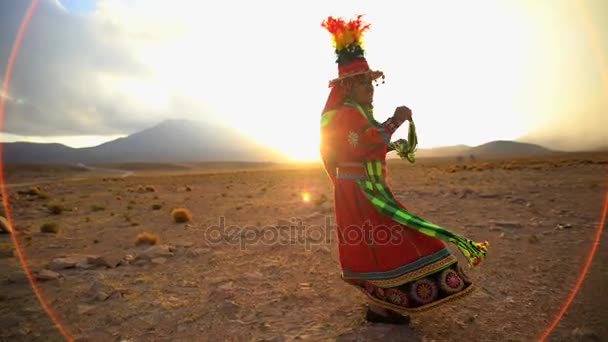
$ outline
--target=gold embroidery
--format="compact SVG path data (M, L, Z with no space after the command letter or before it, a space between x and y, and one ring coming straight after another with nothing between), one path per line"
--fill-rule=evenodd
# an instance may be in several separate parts
M438 272L457 262L457 258L451 255L435 262L426 266L392 279L370 280L366 280L376 286L384 288L394 287L402 285L406 283L420 279L430 274ZM345 281L350 282L353 280L364 280L359 278L350 278L343 275L342 277Z
M356 147L358 144L359 140L359 136L356 132L352 131L350 131L348 137L348 141L351 146Z

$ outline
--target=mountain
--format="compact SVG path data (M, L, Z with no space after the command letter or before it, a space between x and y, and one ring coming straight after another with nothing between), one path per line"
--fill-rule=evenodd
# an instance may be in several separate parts
M458 145L424 149L418 149L416 156L420 158L454 158L459 156L466 157L471 156L488 158L497 157L519 156L542 155L559 152L551 150L539 145L521 142L499 140L472 147L465 145ZM396 158L393 152L391 157Z
M148 162L183 162L216 161L279 161L285 159L281 154L267 147L262 145L233 129L202 122L185 120L167 120L155 126L133 134L94 147L80 148L72 148L59 144L43 144L19 142L15 143L3 143L3 162L8 163L83 163Z
M539 145L527 143L511 141L494 141L471 148L467 153L477 156L491 157L516 156L538 155L554 153L558 151L553 151Z

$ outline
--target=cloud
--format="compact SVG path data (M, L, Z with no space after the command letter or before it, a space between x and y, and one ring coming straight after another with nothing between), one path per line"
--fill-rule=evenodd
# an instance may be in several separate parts
M155 94L146 91L154 81L154 70L141 61L137 51L151 41L158 41L170 36L172 32L156 28L149 23L136 30L115 20L118 8L110 2L99 1L97 12L90 15L80 15L69 12L55 0L41 0L32 17L26 31L12 73L3 131L14 134L43 136L93 134L121 134L134 131L148 125L150 121L163 116L170 112L166 107L148 108L142 105L146 96ZM14 38L30 1L1 1L0 7L0 60L4 65L8 59ZM3 65L0 74L3 78L5 71ZM155 93L162 93L164 89L156 89ZM164 93L165 97L170 98L172 94ZM126 86L132 91L124 92Z

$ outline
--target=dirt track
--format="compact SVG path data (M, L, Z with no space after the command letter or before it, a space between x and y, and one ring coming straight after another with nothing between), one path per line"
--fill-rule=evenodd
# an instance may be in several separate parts
M469 275L482 289L471 297L436 310L413 316L410 328L368 324L363 321L363 296L340 280L332 229L333 215L329 202L319 203L322 195L331 198L330 182L319 167L183 175L138 173L128 178L89 177L81 180L41 184L43 195L19 193L17 188L7 188L16 233L32 270L39 272L56 258L99 255L75 267L42 274L54 279L37 282L45 298L68 331L80 340L101 341L290 340L358 340L391 339L413 341L529 341L536 340L555 315L574 284L590 248L599 223L608 172L607 155L536 161L483 161L459 166L449 161L411 165L399 162L389 164L390 185L414 213L478 241L490 241L490 257ZM9 258L10 236L3 233L0 240L0 341L50 341L63 339L36 300L15 256ZM549 341L608 340L608 297L602 294L608 277L608 249L604 238L598 247L596 257L576 299L551 336ZM161 245L146 259L145 247L133 245L136 234L145 231L159 235ZM194 219L187 223L174 223L169 212L175 207L189 208ZM40 233L39 226L47 222L59 223L59 234ZM293 217L303 219L302 235L289 234ZM223 228L221 242L214 242L222 216L226 227L235 226L242 230ZM301 191L311 192L311 202L302 202ZM113 265L119 267L90 266L91 262ZM17 182L33 182L37 179L12 179Z

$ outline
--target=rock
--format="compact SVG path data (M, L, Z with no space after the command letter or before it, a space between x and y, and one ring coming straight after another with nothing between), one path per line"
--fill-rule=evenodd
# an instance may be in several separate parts
M482 193L478 195L478 196L482 198L496 198L502 196L502 194L496 193Z
M104 301L110 298L118 298L122 297L122 291L115 289L111 286L98 281L94 281L89 289L88 294L92 301Z
M151 262L155 264L162 264L166 263L167 259L163 257L157 257L159 258L155 258L151 259Z
M225 291L229 291L233 289L234 289L234 283L232 281L228 281L230 282L227 282L218 286L218 289Z
M135 257L135 261L142 259L147 259L149 260L160 257L170 257L174 255L173 250L174 252L175 247L168 245L158 245L154 246L151 246Z
M597 334L597 333L590 329L585 327L577 327L572 331L571 336L577 340L575 341L601 341L600 337Z
M522 224L516 221L492 221L494 222L490 222L497 227L504 228L521 228L522 226Z
M43 281L54 280L58 279L63 276L59 273L49 270L44 269L35 274L35 279L39 281Z
M87 313L91 311L96 307L92 305L79 304L77 307L78 311L78 314L82 315L83 314Z
M5 217L1 216L0 217L0 234L7 234L11 232L11 228L8 221Z
M121 260L120 258L115 255L103 255L101 256L91 256L87 257L87 262L92 265L110 268L115 268L120 264Z
M562 224L560 223L556 225L555 229L557 230L568 229L572 228L572 225L570 224Z
M462 199L466 198L469 195L473 194L473 192L472 190L467 188L468 189L465 189L460 193L459 198Z
M242 276L243 279L250 280L259 280L263 279L263 274L259 272L255 271L257 272L244 273Z
M205 254L211 253L212 250L208 248L197 248L193 249L189 249L186 253L187 256L190 257L198 257Z
M48 269L55 271L65 269L74 268L78 264L87 263L87 258L82 256L76 257L74 256L72 257L57 258L51 261L47 266Z
M78 269L84 269L86 270L96 268L96 265L91 264L85 261L84 261L77 263L75 267Z
M322 216L322 213L318 212L314 212L309 215L305 217L307 218L305 219L309 220L317 218Z

